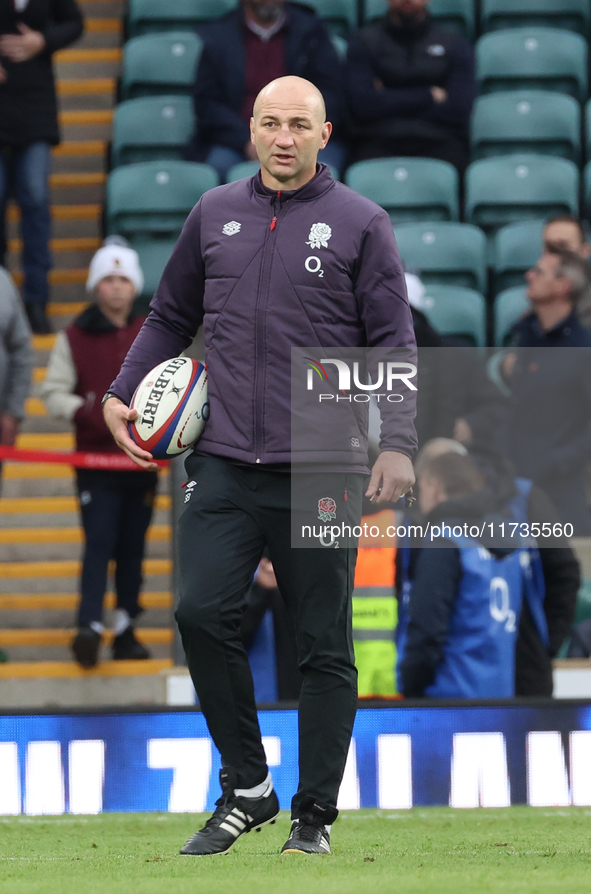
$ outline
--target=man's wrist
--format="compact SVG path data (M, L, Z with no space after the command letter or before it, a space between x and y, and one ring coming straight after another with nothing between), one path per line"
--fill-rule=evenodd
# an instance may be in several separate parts
M107 400L111 399L109 398L114 398L123 403L119 397L115 394L113 392L107 391L104 395L101 401L101 407L102 405L103 407Z

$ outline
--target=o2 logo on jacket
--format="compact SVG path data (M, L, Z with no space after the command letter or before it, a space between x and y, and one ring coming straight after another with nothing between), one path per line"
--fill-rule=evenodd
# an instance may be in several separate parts
M314 249L327 248L330 239L332 235L332 229L327 223L317 222L311 226L310 232L306 244ZM305 261L305 269L309 272L321 278L325 275L320 258L316 256L309 256Z
M495 577L491 580L490 587L490 614L495 621L501 624L505 624L505 629L507 633L513 633L516 628L516 613L510 607L510 596L507 581L503 578L499 577Z

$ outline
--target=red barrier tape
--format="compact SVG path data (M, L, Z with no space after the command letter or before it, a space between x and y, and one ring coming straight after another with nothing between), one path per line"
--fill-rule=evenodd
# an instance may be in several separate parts
M69 452L26 450L10 447L0 446L0 460L8 460L20 462L43 462L65 464L78 468L124 471L143 471L140 467L124 454L89 453L83 452ZM168 461L156 461L160 468L167 468Z

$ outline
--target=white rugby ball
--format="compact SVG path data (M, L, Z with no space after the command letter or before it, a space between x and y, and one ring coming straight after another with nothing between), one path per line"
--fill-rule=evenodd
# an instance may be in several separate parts
M150 452L155 459L166 459L182 453L193 446L202 433L209 415L209 407L207 391L207 370L200 362L186 357L177 357L160 364L147 374L138 386L129 407L138 411L137 419L129 424L130 435L137 445Z

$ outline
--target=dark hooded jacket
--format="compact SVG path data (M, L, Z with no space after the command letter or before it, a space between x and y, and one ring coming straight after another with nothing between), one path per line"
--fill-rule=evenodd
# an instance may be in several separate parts
M0 63L7 73L6 81L0 84L0 144L20 147L41 141L56 145L59 141L56 95L52 62L52 54L74 42L83 32L83 21L81 13L75 0L29 0L22 10L17 12L15 3L11 0L0 0L0 34L18 34L18 24L22 23L45 36L46 47L40 54L25 62L12 62L4 57L0 57Z

